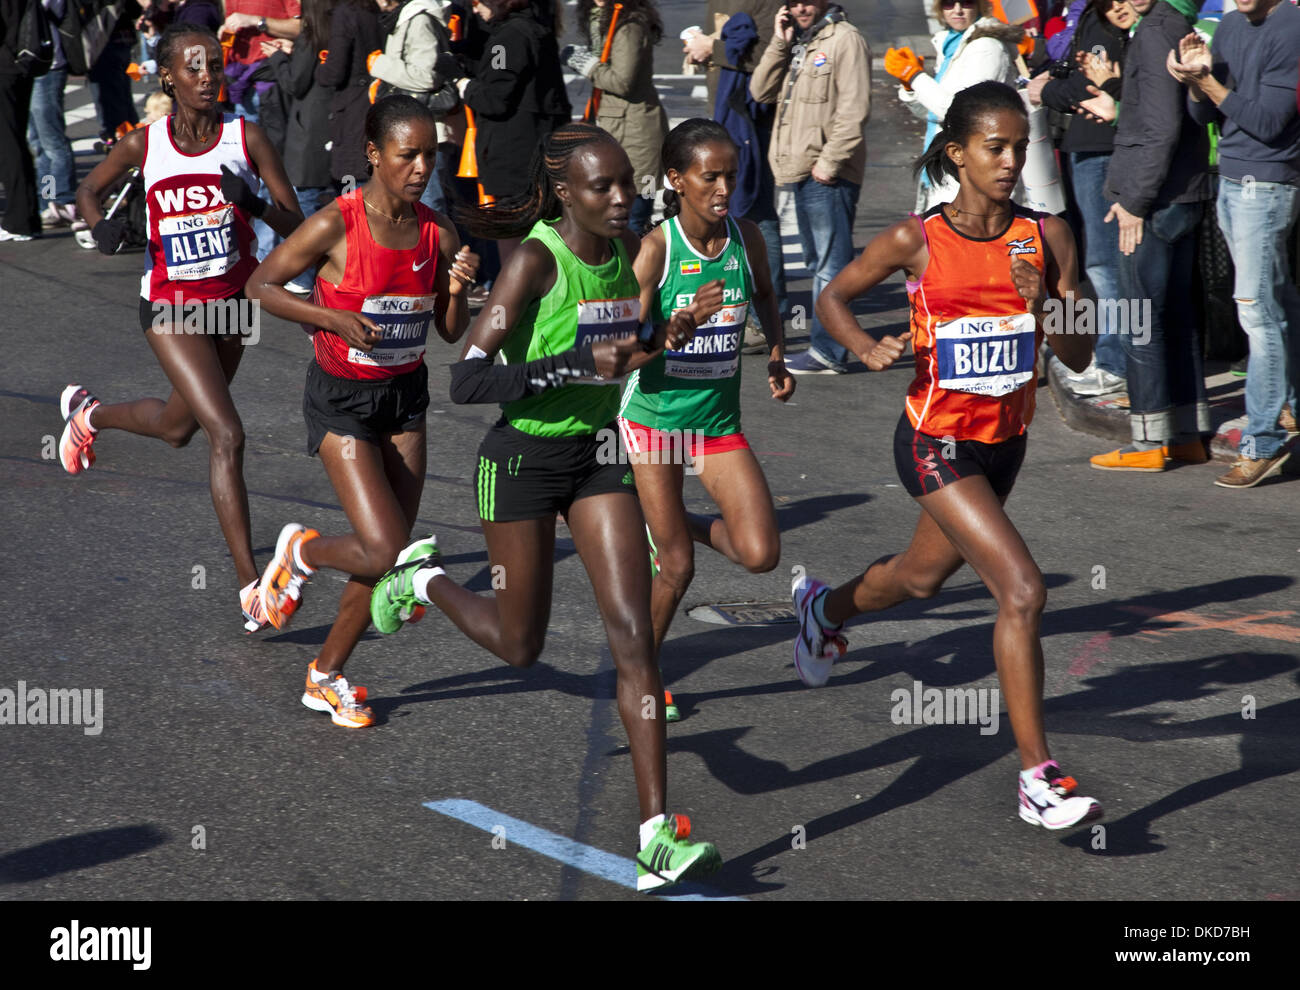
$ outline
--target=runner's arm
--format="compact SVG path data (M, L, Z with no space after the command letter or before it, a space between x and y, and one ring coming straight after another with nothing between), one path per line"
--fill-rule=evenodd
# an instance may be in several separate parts
M1042 228L1048 252L1045 283L1051 297L1058 301L1067 298L1067 293L1078 296L1078 265L1076 248L1071 230L1060 217L1046 216ZM1078 372L1087 367L1092 357L1094 342L1092 335L1071 333L1072 327L1060 326L1057 320L1058 328L1067 332L1047 333L1046 339L1056 356L1073 371ZM1039 313L1040 324L1053 324L1051 320L1044 321Z
M435 280L435 326L440 336L448 343L455 343L463 336L469 325L469 317L467 295L469 288L462 280L451 275L452 268L458 264L457 254L461 249L459 237L452 223L443 214L435 214L439 233L439 262L436 267ZM460 269L467 272L472 268L475 275L478 269L478 257L467 252L467 259L460 261Z

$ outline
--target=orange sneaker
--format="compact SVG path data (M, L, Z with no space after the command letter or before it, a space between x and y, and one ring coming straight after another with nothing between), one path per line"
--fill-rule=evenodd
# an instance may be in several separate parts
M81 385L71 384L61 393L60 408L66 425L61 438L59 450L62 464L68 473L77 474L93 465L96 460L92 446L97 431L90 425L89 418L91 411L101 403Z
M264 572L258 587L265 619L277 630L284 628L301 603L302 588L309 580L314 571L300 562L300 548L308 541L319 537L320 533L291 522L281 530L274 556Z
M331 713L333 723L346 728L359 728L373 726L374 719L372 711L363 705L367 693L364 687L350 685L346 678L336 672L326 676L317 669L317 658L312 661L307 672L305 692L302 698L303 704L312 710Z
M1165 470L1165 451L1162 446L1151 450L1138 451L1131 448L1121 448L1105 454L1096 455L1090 458L1091 465L1095 468L1106 470L1160 472Z

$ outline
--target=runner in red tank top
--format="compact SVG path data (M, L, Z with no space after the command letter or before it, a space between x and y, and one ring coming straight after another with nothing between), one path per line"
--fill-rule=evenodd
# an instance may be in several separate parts
M160 38L157 59L162 86L175 99L175 115L124 136L78 188L78 208L91 226L100 251L112 255L120 248L125 228L122 219L105 220L101 203L106 191L135 168L143 172L150 234L140 301L140 326L174 390L166 401L154 398L104 406L86 389L74 383L65 388L61 403L65 424L60 453L64 468L75 475L95 463L93 444L102 429L120 429L184 447L201 427L209 442L211 497L238 576L245 626L250 632L264 625L257 589L258 569L253 555L247 494L242 472L245 435L229 389L248 341L256 342L257 319L243 295L243 285L256 263L249 223L256 215L285 237L302 221L296 197L279 157L260 127L223 112L216 99L224 83L221 46L210 30L190 23L170 26ZM245 179L262 176L275 201L271 205L256 198Z
M1019 813L1023 820L1055 830L1095 820L1103 813L1098 801L1073 794L1077 783L1063 774L1049 753L1042 716L1043 654L1038 632L1046 595L1042 575L1003 507L1024 456L1025 428L1032 416L1037 352L1045 299L1077 290L1077 263L1072 235L1062 219L1021 210L1010 201L1029 146L1027 114L1018 94L1001 83L985 82L960 92L953 101L941 131L919 163L937 184L944 170L961 183L956 199L884 230L821 294L817 310L829 332L874 371L887 370L913 341L917 369L895 437L895 458L902 482L923 509L910 545L903 553L877 562L856 578L832 590L821 582L801 576L792 588L800 625L794 659L801 678L812 686L826 683L834 657L845 652L842 624L854 615L888 608L909 598L931 598L965 561L971 565L999 604L993 646L999 679L1020 756ZM876 342L859 327L847 304L901 269L907 273L913 329ZM1088 364L1092 347L1091 337L1048 333L1047 340L1063 362L1077 371Z
M362 688L350 686L341 669L370 622L370 590L408 542L421 499L426 467L425 415L429 399L424 350L430 323L447 343L458 341L468 326L467 288L475 282L479 258L461 245L450 221L418 202L434 173L437 145L434 118L427 108L408 96L393 96L373 105L366 118L366 151L373 173L369 182L314 214L264 261L248 281L248 293L274 315L312 327L315 357L308 370L304 407L310 453L320 455L354 532L327 538L295 522L284 527L260 587L268 621L282 629L300 604L302 587L316 568L327 567L350 574L330 635L308 671L303 703L314 710L331 712L335 725L364 728L374 722ZM298 298L282 287L325 256L311 301Z

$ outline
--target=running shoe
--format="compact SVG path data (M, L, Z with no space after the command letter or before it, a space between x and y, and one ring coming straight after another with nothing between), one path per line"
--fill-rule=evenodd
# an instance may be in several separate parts
M425 614L425 604L415 597L413 582L414 575L420 568L440 567L440 555L434 533L403 548L392 568L381 577L374 587L371 600L371 617L376 630L385 635L395 633L406 622L418 622Z
M60 442L60 457L65 470L72 474L77 474L95 464L95 455L92 448L96 432L89 424L89 414L100 402L87 390L78 384L71 384L63 390L60 400L61 412L66 424Z
M846 373L847 369L843 367L830 364L811 348L786 359L786 368L791 374L800 375L836 375Z
M311 662L307 673L305 691L302 701L305 706L315 711L330 712L334 724L347 728L359 728L373 726L374 719L372 711L361 703L366 699L365 687L352 687L344 676L336 672L318 680L312 675L320 673L317 667L317 658Z
M681 715L678 707L675 703L671 692L665 689L665 722L677 722L681 720Z
M637 888L640 893L715 872L721 866L722 860L715 846L706 842L688 842L692 825L686 815L669 815L660 823L653 839L637 856Z
M651 574L652 578L660 573L660 564L658 550L648 525L646 527L646 533L649 549Z
M0 226L0 242L10 241L15 242L27 242L33 240L35 235L31 235L12 232Z
M1055 760L1050 760L1034 768L1031 781L1027 785L1022 774L1019 778L1019 816L1026 822L1054 830L1095 821L1103 816L1102 806L1093 798L1073 795L1078 785L1074 778L1064 775Z
M263 574L258 588L265 619L277 630L284 628L301 603L302 589L315 571L300 566L294 551L308 541L319 537L319 532L291 522L281 529L274 555Z
M241 608L244 620L244 628L247 633L257 632L268 624L259 589L259 581L255 580L240 591Z
M799 630L794 649L794 663L799 677L804 684L811 687L823 686L828 680L834 660L844 655L847 649L847 640L842 634L843 626L831 629L822 626L815 617L813 607L816 600L830 591L829 586L817 580L802 576L796 578L792 585L792 594L799 625Z

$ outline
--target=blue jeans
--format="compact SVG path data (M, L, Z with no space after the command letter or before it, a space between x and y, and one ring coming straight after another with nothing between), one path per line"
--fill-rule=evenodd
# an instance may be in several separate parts
M335 191L332 185L322 187L295 187L295 191L304 220L330 203L335 197ZM313 265L290 282L310 289L313 288L317 269Z
M429 208L445 215L449 212L444 186L450 186L453 166L453 156L456 151L456 146L448 142L442 142L438 146L435 162L435 172L430 178L420 201Z
M1150 300L1150 319L1143 332L1132 332L1121 337L1127 360L1127 378L1133 443L1140 449L1149 449L1163 444L1191 442L1210 430L1202 356L1192 292L1196 245L1195 230L1204 210L1202 203L1176 203L1155 208L1145 219L1142 241L1131 255L1119 254L1119 288L1121 298L1135 303Z
M1300 293L1292 283L1288 266L1287 242L1300 210L1300 189L1288 184L1254 181L1249 184L1221 177L1217 203L1218 220L1233 258L1235 274L1233 291L1240 323L1249 340L1246 392L1247 426L1242 433L1240 451L1244 457L1267 459L1275 456L1288 435L1276 425L1282 405L1289 403L1296 412L1297 387L1300 383Z
M1098 301L1115 299L1118 295L1118 224L1103 222L1111 206L1103 193L1111 155L1104 152L1070 153L1071 171L1075 200L1083 220L1085 270ZM1126 377L1126 360L1123 346L1111 319L1115 311L1112 307L1099 306L1097 312L1096 339L1094 357L1097 367L1120 377Z
M30 114L27 139L35 158L38 196L44 201L61 205L74 203L76 183L75 159L72 147L66 135L64 92L68 76L67 68L53 70L35 79L30 104Z
M806 264L813 275L813 316L810 334L812 351L825 363L837 368L843 368L849 360L849 351L832 338L816 316L816 302L825 286L853 259L852 230L860 188L858 184L839 179L832 185L823 185L810 176L793 185L797 220Z

